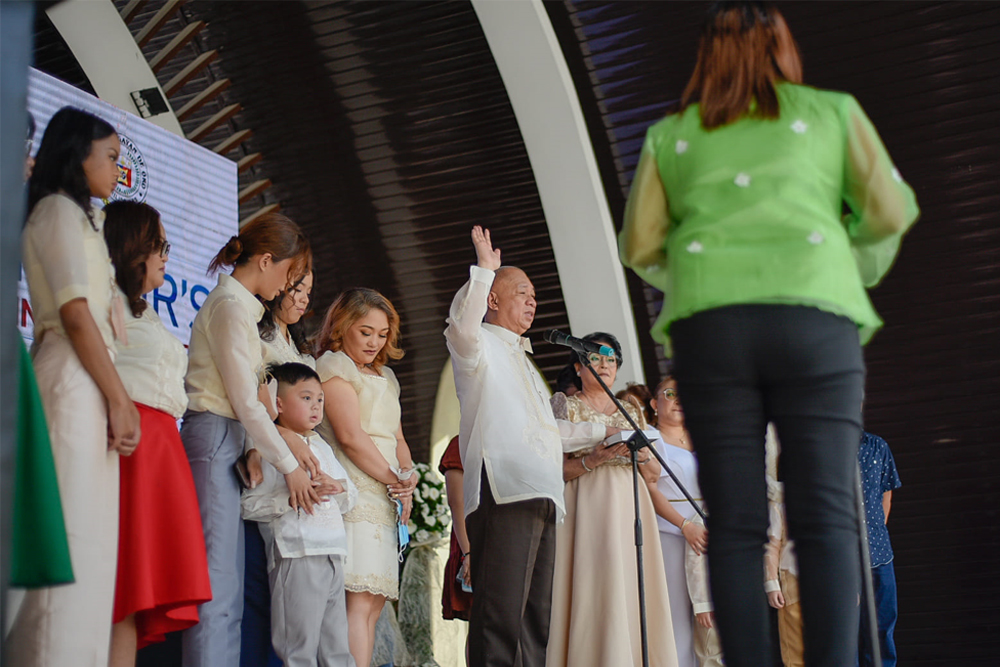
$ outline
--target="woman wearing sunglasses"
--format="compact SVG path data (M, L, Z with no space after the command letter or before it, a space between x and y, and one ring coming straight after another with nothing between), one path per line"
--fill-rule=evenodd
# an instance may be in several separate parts
M558 526L549 639L546 664L552 666L641 665L641 651L634 527L633 485L629 449L624 443L608 446L602 442L564 455L565 522ZM663 561L657 535L656 516L647 485L655 483L661 469L646 449L638 454L641 474L639 496L643 533L645 586L650 665L664 667L677 665ZM571 396L556 392L550 401L556 420L601 425L611 434L632 428L589 370L571 352L571 365L581 381L582 390ZM621 347L614 335L594 332L583 339L613 348L614 356L591 354L587 360L606 385L612 387L622 360ZM626 400L625 407L641 429L647 426L641 410ZM686 594L683 584L677 594Z

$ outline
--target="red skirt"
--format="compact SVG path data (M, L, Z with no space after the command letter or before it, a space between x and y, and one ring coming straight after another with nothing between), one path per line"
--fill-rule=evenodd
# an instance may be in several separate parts
M134 612L136 621L138 648L164 640L166 633L186 629L198 623L198 605L212 598L202 525L194 483L185 451L174 418L165 412L136 403L141 419L141 441L132 456L120 457L120 507L118 563L113 619L116 624Z
M469 621L472 603L472 594L463 590L461 584L456 580L461 569L462 555L456 534L452 530L449 558L445 567L442 597L442 614L444 619L449 620L459 619Z

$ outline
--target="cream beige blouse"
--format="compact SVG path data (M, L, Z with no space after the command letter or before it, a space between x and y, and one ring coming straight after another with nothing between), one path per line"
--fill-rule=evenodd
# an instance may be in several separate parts
M112 301L117 292L113 268L102 232L104 212L92 206L93 226L81 206L64 194L52 194L41 199L32 210L22 234L22 262L29 290L36 343L49 330L65 335L59 312L60 308L74 299L85 298L107 348L114 349L114 335L111 320Z
M298 468L298 464L271 420L264 405L258 398L258 388L263 368L263 360L257 324L265 309L258 299L233 277L224 274L219 276L217 287L209 294L194 320L189 347L188 371L185 379L190 410L198 412L208 411L223 417L239 420L246 430L248 436L263 458L285 475Z
M184 382L188 359L184 345L169 332L151 306L147 306L139 317L135 317L129 312L126 317L127 342L118 341L115 366L130 398L134 401L167 413L177 419L183 415L188 403Z

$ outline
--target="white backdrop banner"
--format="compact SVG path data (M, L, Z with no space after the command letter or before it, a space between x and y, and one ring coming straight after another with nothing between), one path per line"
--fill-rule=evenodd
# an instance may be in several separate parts
M207 266L217 252L238 229L238 179L236 163L226 158L50 76L33 69L29 73L28 109L37 124L33 147L36 152L50 118L63 106L72 106L94 114L114 126L121 140L121 154L119 160L119 184L111 199L146 202L159 211L171 247L165 284L146 297L170 331L187 345L195 315L216 280L206 275ZM19 287L19 329L29 344L32 339L33 326L26 282L22 271Z

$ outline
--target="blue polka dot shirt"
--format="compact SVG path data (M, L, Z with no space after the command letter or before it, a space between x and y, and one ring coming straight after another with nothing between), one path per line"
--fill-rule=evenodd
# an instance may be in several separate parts
M893 560L893 553L882 504L882 497L885 492L894 490L900 487L901 483L892 454L885 440L871 433L863 432L858 453L866 514L866 520L872 568L887 564Z

